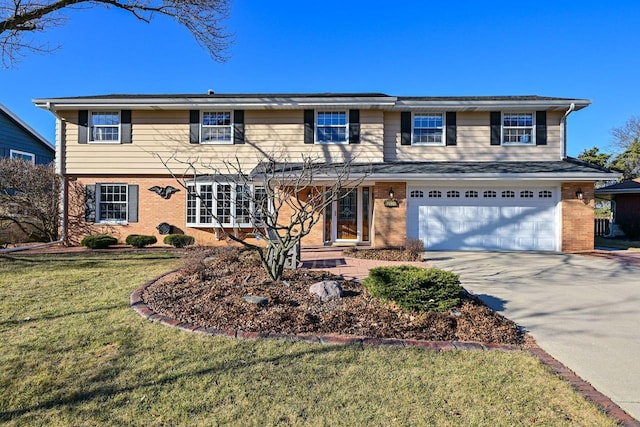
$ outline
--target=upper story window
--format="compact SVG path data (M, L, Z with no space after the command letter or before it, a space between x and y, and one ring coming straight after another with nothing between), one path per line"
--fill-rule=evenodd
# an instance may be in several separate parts
M347 111L318 111L316 114L316 142L321 143L329 143L344 144L348 143L348 128Z
M28 162L35 163L35 155L31 153L10 149L10 158L15 159L20 159Z
M93 111L90 115L90 124L89 122L90 129L89 133L91 142L120 142L120 127L121 123L120 112Z
M444 117L442 113L415 113L413 117L413 121L412 144L417 145L444 145Z
M534 117L534 113L530 112L507 113L505 112L502 117L502 145L524 145L535 144Z
M214 143L229 144L233 142L232 117L232 111L224 111L208 112L202 112L201 125L201 143Z

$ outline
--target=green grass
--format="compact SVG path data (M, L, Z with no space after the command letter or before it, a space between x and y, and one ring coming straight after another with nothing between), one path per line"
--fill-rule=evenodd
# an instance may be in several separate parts
M129 293L149 279L179 264L173 255L154 252L149 254L96 254L69 256L22 256L0 257L0 424L13 426L178 425L212 426L217 425L442 425L507 426L523 424L605 426L616 425L525 352L435 352L412 349L337 347L278 341L245 341L187 333L144 320L128 308Z
M595 247L604 247L618 249L636 251L640 251L640 241L634 240L628 240L615 238L595 237Z

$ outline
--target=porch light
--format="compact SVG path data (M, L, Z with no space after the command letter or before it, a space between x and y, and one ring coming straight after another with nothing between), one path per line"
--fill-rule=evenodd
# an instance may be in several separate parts
M578 189L575 194L576 194L577 199L582 201L584 198L584 194L582 190L580 189Z
M389 188L389 198L392 199L394 198L394 192L392 188Z

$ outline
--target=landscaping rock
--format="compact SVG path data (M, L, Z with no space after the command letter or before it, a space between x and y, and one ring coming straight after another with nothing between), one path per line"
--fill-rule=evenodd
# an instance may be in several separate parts
M258 306L262 307L267 305L268 301L269 300L265 297L255 296L251 295L247 295L242 297L243 300L249 303L258 305Z
M342 296L342 288L339 282L332 280L326 280L324 281L315 283L309 288L309 292L313 295L315 295L322 301L328 301L340 299Z

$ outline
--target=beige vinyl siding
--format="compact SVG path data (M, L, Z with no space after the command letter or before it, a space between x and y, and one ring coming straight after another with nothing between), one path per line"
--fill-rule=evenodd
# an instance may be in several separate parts
M384 132L384 161L528 161L535 160L539 161L558 160L561 155L560 120L564 113L549 111L547 115L547 145L539 146L532 145L522 146L490 146L490 112L458 112L456 117L457 127L457 146L412 146L400 144L400 112L388 112L384 114L385 125Z
M224 162L239 159L245 169L251 168L264 159L262 152L280 159L300 160L303 155L311 155L332 162L341 162L355 158L357 162L380 162L383 158L383 112L378 110L360 110L361 143L345 145L320 145L304 144L303 110L289 110L245 111L245 144L189 144L189 111L151 111L133 110L132 115L132 144L87 143L78 145L77 111L59 112L65 120L64 130L67 174L97 174L104 173L127 174L168 174L167 170L158 158L167 159L174 157L183 161L196 160L201 164L206 164L225 172ZM182 173L186 166L175 161L169 161L172 172Z

